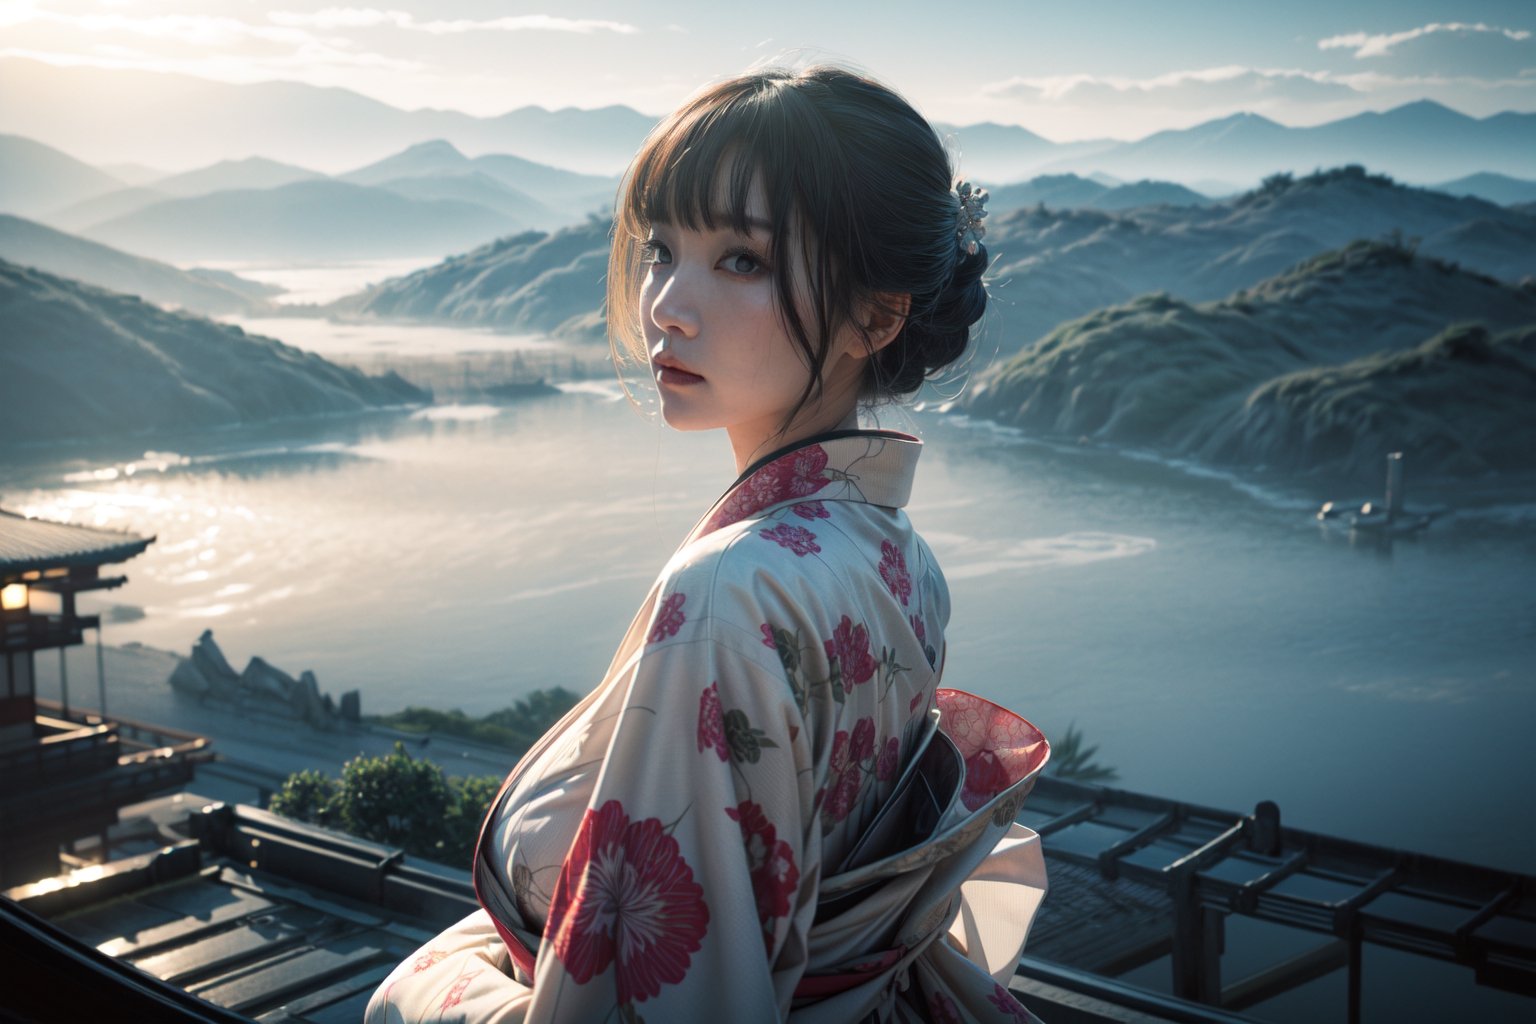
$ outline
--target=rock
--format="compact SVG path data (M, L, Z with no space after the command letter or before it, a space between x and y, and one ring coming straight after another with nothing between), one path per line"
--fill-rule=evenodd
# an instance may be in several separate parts
M211 686L192 660L180 659L168 678L169 684L175 689L188 694L200 697L207 695Z
M354 689L343 693L340 702L340 716L342 720L355 723L361 721L360 706L360 692Z
M215 642L211 630L205 630L192 648L191 659L199 673L207 683L209 692L217 696L236 699L240 689L240 676L236 674Z
M265 699L273 699L285 703L290 702L293 690L297 685L297 681L290 676L266 662L261 657L252 657L240 678L242 683L247 690Z
M301 675L292 692L292 706L296 715L316 728L328 730L334 727L331 717L327 715L315 676L311 671L305 670Z

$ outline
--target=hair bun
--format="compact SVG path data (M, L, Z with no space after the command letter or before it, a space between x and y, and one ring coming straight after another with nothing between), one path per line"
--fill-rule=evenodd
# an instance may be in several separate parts
M989 262L985 245L977 244L973 253L959 250L953 273L937 295L928 311L913 316L898 336L875 356L873 368L880 390L892 395L906 395L918 390L929 375L958 360L964 355L970 339L970 329L985 313L988 297L982 278Z

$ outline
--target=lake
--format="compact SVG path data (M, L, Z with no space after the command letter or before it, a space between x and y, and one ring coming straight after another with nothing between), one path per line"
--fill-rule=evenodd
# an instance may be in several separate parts
M1324 530L1310 516L1324 494L1276 492L1150 460L1033 441L962 417L884 409L879 424L920 434L927 443L909 513L944 565L954 598L946 681L1015 707L1054 737L1075 723L1125 787L1239 811L1273 798L1287 824L1529 872L1536 861L1535 755L1528 738L1536 717L1536 542L1521 509L1493 509L1438 522L1419 538L1383 547ZM123 567L131 582L105 597L107 643L139 642L182 652L208 627L237 667L256 654L294 674L313 668L324 691L361 690L365 714L416 704L486 713L541 687L594 685L656 570L734 474L724 436L675 434L625 401L610 377L504 407L474 404L16 454L0 460L0 494L9 510L157 535L148 551ZM286 340L378 368L383 341L402 362L488 351L482 332L329 324L304 319L259 324ZM492 343L492 351L555 346L544 338Z

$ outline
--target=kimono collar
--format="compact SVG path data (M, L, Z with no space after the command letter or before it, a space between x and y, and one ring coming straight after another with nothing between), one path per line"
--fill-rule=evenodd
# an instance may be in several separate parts
M907 503L922 442L909 434L879 430L846 430L814 436L772 454L750 466L715 505L693 533L694 539L787 502L834 500L857 501L898 509Z

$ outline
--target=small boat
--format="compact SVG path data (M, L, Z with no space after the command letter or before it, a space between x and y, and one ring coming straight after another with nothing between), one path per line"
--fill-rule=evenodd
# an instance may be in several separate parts
M1344 503L1329 501L1324 503L1314 517L1325 526L1342 527L1354 531L1363 531L1385 536L1402 536L1417 533L1450 510L1441 507L1426 509L1408 509L1403 503L1403 453L1396 452L1387 454L1387 478L1384 502L1365 501L1356 508Z

